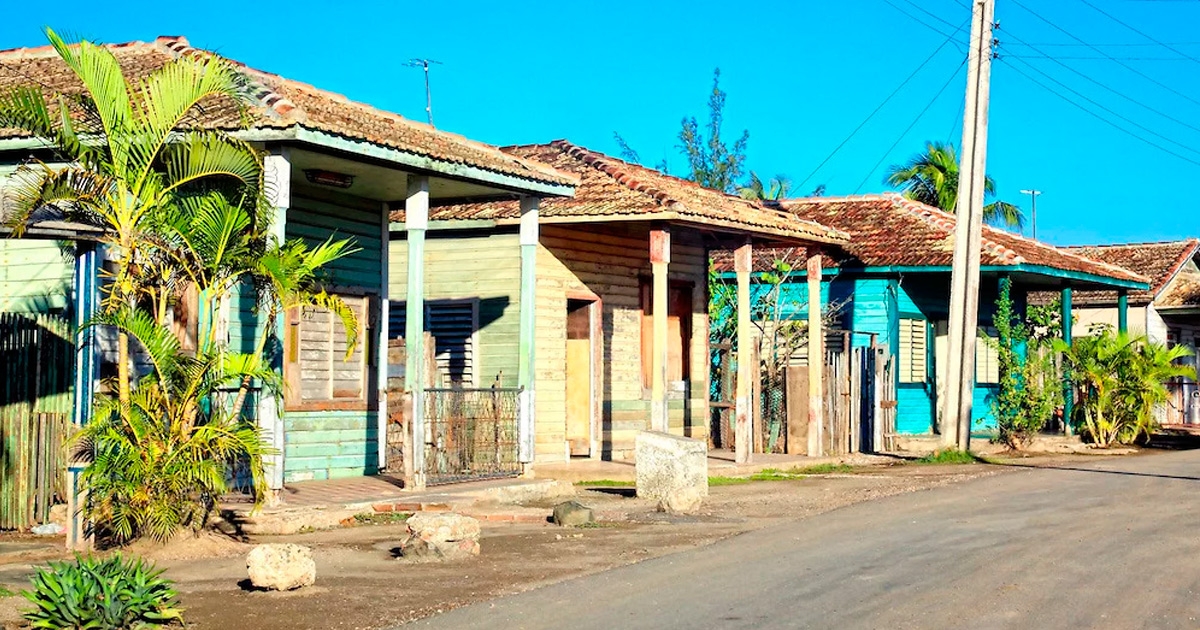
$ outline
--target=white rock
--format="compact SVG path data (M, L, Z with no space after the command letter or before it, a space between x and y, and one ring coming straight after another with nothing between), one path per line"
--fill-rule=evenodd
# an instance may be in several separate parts
M479 538L481 530L479 520L451 512L430 512L416 514L407 520L408 537L401 545L402 556L409 559L420 560L443 560L469 558L480 554Z
M697 512L708 493L707 444L703 441L652 431L645 431L637 434L635 462L637 496L657 500L659 509L671 513L692 513Z
M253 548L247 556L247 568L252 586L263 589L285 591L312 585L315 581L316 567L310 548L295 544L262 544Z

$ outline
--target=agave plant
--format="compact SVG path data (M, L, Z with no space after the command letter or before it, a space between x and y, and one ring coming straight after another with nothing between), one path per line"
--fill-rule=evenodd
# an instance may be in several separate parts
M106 559L77 556L75 563L51 562L48 568L39 570L32 579L32 589L21 594L35 606L22 614L33 628L56 629L122 630L173 624L182 621L183 610L178 606L177 594L170 581L162 577L162 572L140 559L124 559L118 554Z

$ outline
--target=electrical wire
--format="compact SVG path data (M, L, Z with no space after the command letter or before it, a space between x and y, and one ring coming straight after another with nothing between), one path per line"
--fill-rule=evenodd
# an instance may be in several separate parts
M1196 105L1200 105L1200 101L1185 94L1161 82L1114 57L1096 46L1085 41L1041 15L1018 0L1011 0L1012 3L1028 12L1042 21L1073 39L1103 55L1107 59L1114 62L1146 80Z
M1200 167L1200 161L1195 160L1171 150L1141 136L1119 125L1090 109L1069 98L1026 73L1002 57L999 61L1004 62L1004 65L1033 83L1110 126L1142 142L1180 159Z
M938 100L955 79L959 76L961 70L968 60L964 59L933 97L900 134L871 168L855 190L856 195L867 183L875 172L897 146L902 142L905 137Z
M950 43L957 34L957 32L948 35L945 40L935 48L933 52L920 63L915 70L911 73L873 110L868 114L866 118L848 134L795 188L801 188L807 183L862 129L922 70L932 61L943 48ZM970 20L966 20L959 29L968 24ZM890 4L890 0L883 0Z
M1171 45L1160 41L1148 34L1125 22L1097 6L1089 0L1079 0L1080 2L1107 17L1111 20L1154 43L1178 55L1200 64L1200 59L1183 52Z
M956 30L951 33L944 32L940 27L934 26L922 19L912 14L890 0L881 0L886 4L912 20L945 37L952 37L958 33L969 21L965 22L963 26L954 27L955 25L934 14L931 13L918 5L913 5L920 10L930 15L939 21Z

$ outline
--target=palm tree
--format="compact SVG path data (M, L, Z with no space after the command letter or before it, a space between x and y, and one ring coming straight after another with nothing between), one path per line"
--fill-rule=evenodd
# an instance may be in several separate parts
M755 172L751 170L749 180L746 185L738 189L738 193L742 198L750 200L777 201L786 198L791 188L791 180L786 176L781 174L773 177L765 184Z
M261 158L251 146L225 132L199 129L187 125L202 101L225 100L242 105L244 79L221 57L186 57L174 60L140 79L126 78L110 49L84 41L71 46L49 28L45 34L58 55L86 89L80 94L58 94L49 99L38 87L18 86L0 95L0 127L20 128L50 143L60 165L51 166L37 160L24 165L14 175L8 197L7 219L18 236L36 212L54 211L67 219L104 228L104 238L117 264L106 301L107 312L134 306L150 282L159 280L143 266L151 260L143 256L157 225L202 188L222 187L253 203L259 199L263 174ZM130 401L129 335L120 329L118 377L119 398L125 405Z
M909 198L954 214L957 205L959 166L955 147L951 144L927 142L925 152L914 155L905 164L889 166L885 184L903 189L903 194ZM991 224L1017 229L1022 227L1024 218L1020 208L1013 204L998 200L984 205L984 220ZM996 187L994 180L989 176L985 178L985 197L995 197Z

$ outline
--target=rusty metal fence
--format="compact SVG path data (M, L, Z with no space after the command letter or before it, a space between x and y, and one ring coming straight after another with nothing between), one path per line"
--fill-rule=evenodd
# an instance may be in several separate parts
M428 433L424 461L426 485L519 476L523 469L518 457L518 404L519 388L466 389L462 388L432 388L425 390L425 420Z

